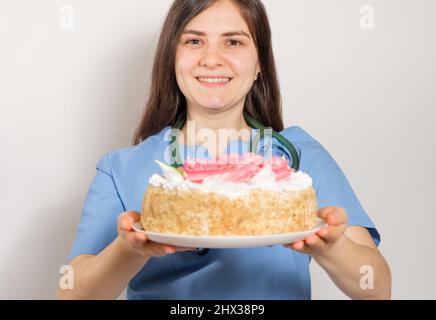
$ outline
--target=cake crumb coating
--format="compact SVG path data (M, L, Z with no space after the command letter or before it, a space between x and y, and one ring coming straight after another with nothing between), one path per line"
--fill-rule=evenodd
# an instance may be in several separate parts
M317 214L317 203L315 191L312 187L299 191L287 191L277 192L259 189L252 189L248 195L235 198L231 198L211 192L204 192L196 190L183 191L179 190L168 190L150 185L145 193L143 201L141 219L144 230L159 233L198 236L230 236L253 235L269 235L310 230L315 226Z

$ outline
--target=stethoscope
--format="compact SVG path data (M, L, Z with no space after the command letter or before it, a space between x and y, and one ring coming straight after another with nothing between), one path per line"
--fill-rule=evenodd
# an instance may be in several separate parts
M172 167L179 168L182 164L179 152L178 143L178 135L184 126L186 122L186 116L183 116L178 119L172 129L176 129L174 134L172 136L171 143L176 146L170 154ZM245 111L243 114L244 118L248 125L254 129L259 129L259 135L258 133L252 142L250 139L250 152L256 153L259 144L265 133L264 130L268 128L248 115ZM284 146L289 152L291 156L292 160L292 168L298 172L300 160L297 152L295 148L291 142L282 135L276 131L272 130L272 136ZM204 256L209 252L209 248L197 248L194 252L200 256Z
M172 166L176 168L182 166L182 162L180 157L178 145L178 135L184 126L186 122L186 116L181 116L176 122L173 127L173 129L176 129L174 134L172 136L171 143L176 146L170 154ZM259 134L256 135L253 142L250 139L250 152L256 153L259 144L261 140L264 136L266 129L272 129L268 128L244 112L243 114L244 118L248 125L254 129L259 130ZM272 137L281 143L289 152L291 156L292 160L292 168L298 172L300 160L296 149L291 142L282 135L276 131L272 130Z

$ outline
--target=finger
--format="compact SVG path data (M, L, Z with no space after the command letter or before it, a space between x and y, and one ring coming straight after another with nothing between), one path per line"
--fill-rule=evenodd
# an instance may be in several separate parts
M119 216L119 228L122 229L129 231L131 231L134 224L136 222L140 220L140 214L135 212L126 212Z
M135 222L140 221L141 217L141 213L134 211L126 211L124 214L127 216L132 217L134 221Z
M165 253L170 254L175 253L176 251L176 249L174 247L166 245L163 245L162 248Z
M302 253L309 253L309 248L305 243L303 240L299 240L301 241L296 241L292 243L288 244L285 244L284 247L295 250L296 251Z
M338 241L343 235L345 231L346 227L346 225L342 225L338 226L332 226L324 227L317 232L317 234L320 238L326 242L330 243L334 243Z
M171 251L171 253L187 251L192 251L196 249L197 248L188 247L176 246L164 244L160 244L165 247L166 250Z
M326 245L325 241L315 234L308 236L304 241L307 246L312 250L315 251L321 251L324 247Z
M124 232L125 234L125 239L129 244L133 248L142 250L147 243L149 242L146 235L142 233L136 232L129 232L122 231L122 233Z
M175 246L174 248L177 252L180 251L192 251L197 249L198 248L186 247L181 247Z
M323 219L330 225L334 225L336 226L347 223L347 215L344 209L339 207L327 207L320 210L319 215Z
M175 247L170 245L157 244L153 244L153 250L154 250L158 252L162 253L165 255L169 254L173 254L177 251Z
M144 255L157 256L159 257L164 256L168 254L174 253L176 251L170 246L164 245L150 241L146 241L148 242L140 248L140 250Z
M192 250L193 248L178 247L170 245L151 242L152 241L148 241L144 247L142 249L143 252L150 253L155 256L163 256L168 254L172 254L179 251L183 251Z
M139 232L129 232L132 238L132 242L137 246L139 247L144 245L148 242L148 238L146 234Z
M337 208L333 206L326 206L328 207L324 207L318 210L317 214L319 218L323 219L324 221L326 220L326 216L331 212L332 212Z
M327 215L326 220L327 224L335 226L338 226L343 225L347 223L347 218L344 210L337 210L332 212L331 212Z
M304 247L305 246L304 241L297 241L295 242L290 244L290 248L297 250L302 250Z
M120 216L118 226L119 224L119 229L122 230L127 231L131 231L133 226L134 222L132 218L128 216Z

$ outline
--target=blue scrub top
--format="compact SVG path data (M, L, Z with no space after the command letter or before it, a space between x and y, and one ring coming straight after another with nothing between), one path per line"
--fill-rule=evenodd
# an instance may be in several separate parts
M269 247L230 249L212 249L203 257L193 252L179 252L162 257L152 257L128 284L127 299L311 299L311 288L309 268L310 257L279 245ZM152 174L162 172L154 160L168 161L171 128L167 127L136 146L119 149L103 155L98 162L96 174L91 184L82 209L81 220L77 228L76 238L69 256L68 261L81 254L98 254L117 237L117 217L125 211L135 211L140 212L144 193L148 186L148 181ZM280 133L295 145L300 158L300 170L306 172L312 177L319 208L327 206L339 206L344 208L348 215L349 225L365 226L378 246L380 237L373 223L362 207L345 175L325 148L299 126L291 126ZM275 138L259 144L258 152L272 149L272 155L285 156L292 166L291 155ZM181 157L209 157L205 146L186 146L181 151ZM239 139L228 143L226 152L248 152L247 144Z

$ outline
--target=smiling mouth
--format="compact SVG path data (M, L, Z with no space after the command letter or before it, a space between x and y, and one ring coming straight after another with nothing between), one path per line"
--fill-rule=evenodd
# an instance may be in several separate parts
M225 77L196 77L197 81L202 85L208 87L222 87L230 83L233 78Z

